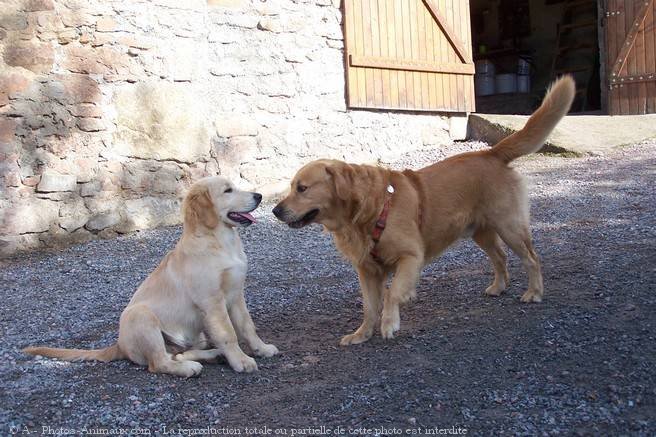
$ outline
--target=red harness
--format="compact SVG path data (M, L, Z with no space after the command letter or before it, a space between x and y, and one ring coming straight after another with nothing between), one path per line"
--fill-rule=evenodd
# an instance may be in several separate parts
M386 223L391 205L392 195L394 193L394 189L392 185L388 185L387 193L389 193L385 202L381 213L375 224L374 230L372 232L372 239L374 243L374 247L371 249L370 254L376 262L381 262L381 260L378 256L378 253L375 247L378 243L386 226ZM421 229L422 215L421 206L418 209L418 225Z
M376 261L380 261L375 247L378 243L386 226L386 223L390 208L392 195L394 191L393 187L389 184L387 190L389 194L384 204L383 209L379 217L376 222L374 229L372 232L372 239L374 242L374 247L371 249L370 254Z

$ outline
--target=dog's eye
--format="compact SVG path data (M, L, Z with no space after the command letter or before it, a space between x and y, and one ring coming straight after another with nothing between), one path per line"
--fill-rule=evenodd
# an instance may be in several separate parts
M306 191L308 187L304 185L298 185L297 188L297 192L302 193Z
M225 189L224 193L231 193L233 191L232 188L229 188Z

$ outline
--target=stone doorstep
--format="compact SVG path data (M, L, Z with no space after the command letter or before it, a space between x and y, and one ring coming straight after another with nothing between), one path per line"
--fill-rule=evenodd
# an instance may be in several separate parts
M638 143L647 139L656 138L656 132L653 127L656 123L656 113L647 115L623 116L588 115L570 115L565 117L555 129L540 152L581 155L601 155L613 149L624 145ZM474 140L484 141L492 145L511 134L521 129L525 124L529 116L515 115L481 114L470 114L469 119L467 137Z

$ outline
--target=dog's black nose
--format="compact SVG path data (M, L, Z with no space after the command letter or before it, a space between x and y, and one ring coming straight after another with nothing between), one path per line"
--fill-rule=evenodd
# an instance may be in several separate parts
M253 196L255 200L259 203L262 199L262 194L258 193L253 193Z
M284 209L279 203L272 211L275 216L279 218L280 218L284 210Z

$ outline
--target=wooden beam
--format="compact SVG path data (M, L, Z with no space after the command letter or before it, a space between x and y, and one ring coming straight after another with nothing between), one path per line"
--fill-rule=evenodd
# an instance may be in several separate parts
M619 76L621 71L626 63L627 58L634 45L637 35L645 20L648 10L652 7L654 0L643 0L643 4L638 12L632 25L628 32L618 56L614 63L614 64L611 74L611 83L614 78ZM630 2L629 6L633 6Z
M409 71L416 71L440 73L445 73L475 75L475 69L474 64L470 63L463 64L459 63L435 63L423 61L419 61L400 59L385 57L378 57L350 55L350 65L354 67L374 68Z
M449 42L462 62L466 64L472 63L470 57L469 59L468 53L463 44L453 30L448 24L444 16L439 11L433 0L423 0L424 3ZM461 0L454 0L459 1Z

